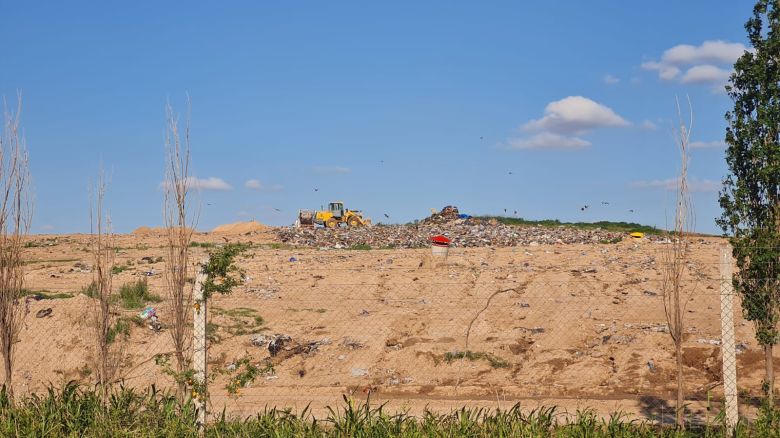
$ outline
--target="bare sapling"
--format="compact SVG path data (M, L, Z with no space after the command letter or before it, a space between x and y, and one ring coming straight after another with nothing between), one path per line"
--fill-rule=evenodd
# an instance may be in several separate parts
M93 258L93 286L94 296L92 314L94 319L96 356L95 363L97 382L104 396L108 393L109 386L115 376L118 366L118 355L116 342L112 342L110 332L112 325L112 270L115 258L115 250L111 228L110 218L105 207L106 182L102 168L95 187L90 197L91 254Z
M192 293L189 280L194 274L190 261L189 249L195 224L194 216L190 211L191 184L190 169L190 137L189 114L186 119L183 136L179 133L178 118L169 102L166 106L166 168L164 185L164 219L167 241L167 255L165 275L167 297L170 310L171 324L170 334L172 339L176 363L176 372L180 375L188 369L191 346L191 337ZM177 388L179 397L183 398L186 390L184 382L180 381ZM187 104L189 110L189 100Z
M27 310L24 298L24 271L23 254L24 242L28 234L32 215L32 204L30 192L30 178L27 153L25 141L20 125L20 117L22 105L21 95L19 95L17 108L15 113L10 112L4 100L4 118L3 131L0 137L0 220L0 351L3 360L4 386L9 397L13 398L13 374L14 352Z
M683 357L684 317L686 305L689 300L691 290L684 290L684 282L688 262L689 234L693 226L693 217L687 179L687 169L689 158L688 152L690 131L693 123L693 112L689 99L690 120L687 126L681 117L679 102L677 102L679 125L679 129L675 131L675 141L679 149L681 165L677 181L677 187L674 226L671 242L663 253L662 291L665 314L669 330L675 349L677 380L676 423L682 427L684 420L684 400Z

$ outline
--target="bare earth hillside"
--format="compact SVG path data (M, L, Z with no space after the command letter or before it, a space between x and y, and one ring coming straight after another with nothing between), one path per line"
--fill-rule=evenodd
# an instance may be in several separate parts
M391 407L420 412L423 408L447 410L465 405L507 407L518 402L528 406L557 404L568 410L589 406L606 413L619 409L650 418L673 416L674 364L672 343L666 330L661 291L662 242L626 239L617 243L526 243L505 247L452 248L446 260L434 259L429 248L353 250L312 247L294 248L280 242L277 231L261 226L239 233L196 233L195 260L203 260L210 244L240 241L254 245L237 260L248 277L232 295L215 297L210 304L209 328L212 408L246 416L269 405L302 409L310 403L315 412L340 403L342 395L389 402ZM78 292L92 280L87 235L32 236L27 253L28 316L16 350L15 384L20 394L43 391L48 384L75 380L92 383L91 298ZM691 294L686 313L685 376L692 415L708 417L708 399L717 402L721 396L719 239L701 237L692 247L686 290ZM135 318L126 335L119 333L115 341L122 349L121 376L127 386L172 386L154 356L171 352L165 301L154 304L164 328L157 333ZM114 287L139 279L147 279L152 293L163 297L164 236L141 232L117 237L117 266ZM735 307L739 388L746 394L758 395L763 372L762 353L753 339L752 326L742 320L738 302ZM242 370L241 357L258 367L260 374L233 395L225 387ZM267 343L279 337L286 341L272 358ZM121 309L120 316L131 322L141 309ZM51 314L38 318L35 314L47 308Z

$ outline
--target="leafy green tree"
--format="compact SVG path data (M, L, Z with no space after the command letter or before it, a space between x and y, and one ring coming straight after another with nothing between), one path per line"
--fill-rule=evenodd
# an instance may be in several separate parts
M780 0L760 0L754 5L753 16L744 24L753 50L745 52L736 62L726 90L734 103L734 108L725 115L728 125L726 132L726 159L730 173L725 179L719 202L724 211L718 222L730 239L739 270L734 277L734 287L743 297L742 304L745 317L754 323L757 340L764 349L766 370L765 387L770 405L774 402L773 346L778 343L779 336L777 325L780 318L780 137Z

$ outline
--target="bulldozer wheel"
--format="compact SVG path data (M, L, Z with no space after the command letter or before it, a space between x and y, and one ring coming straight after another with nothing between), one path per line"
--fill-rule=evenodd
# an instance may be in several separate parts
M360 226L360 222L358 218L357 217L353 217L349 219L348 224L351 227L356 227Z
M338 224L338 221L334 218L330 218L325 222L326 228L336 228Z

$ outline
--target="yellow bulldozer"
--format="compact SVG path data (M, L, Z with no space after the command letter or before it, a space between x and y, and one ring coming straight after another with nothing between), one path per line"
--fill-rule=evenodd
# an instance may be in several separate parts
M340 201L328 203L328 209L316 211L306 210L299 210L298 223L299 226L313 226L316 224L325 226L327 228L335 228L343 224L353 227L358 227L370 225L370 219L364 218L361 211L345 209L344 203Z

